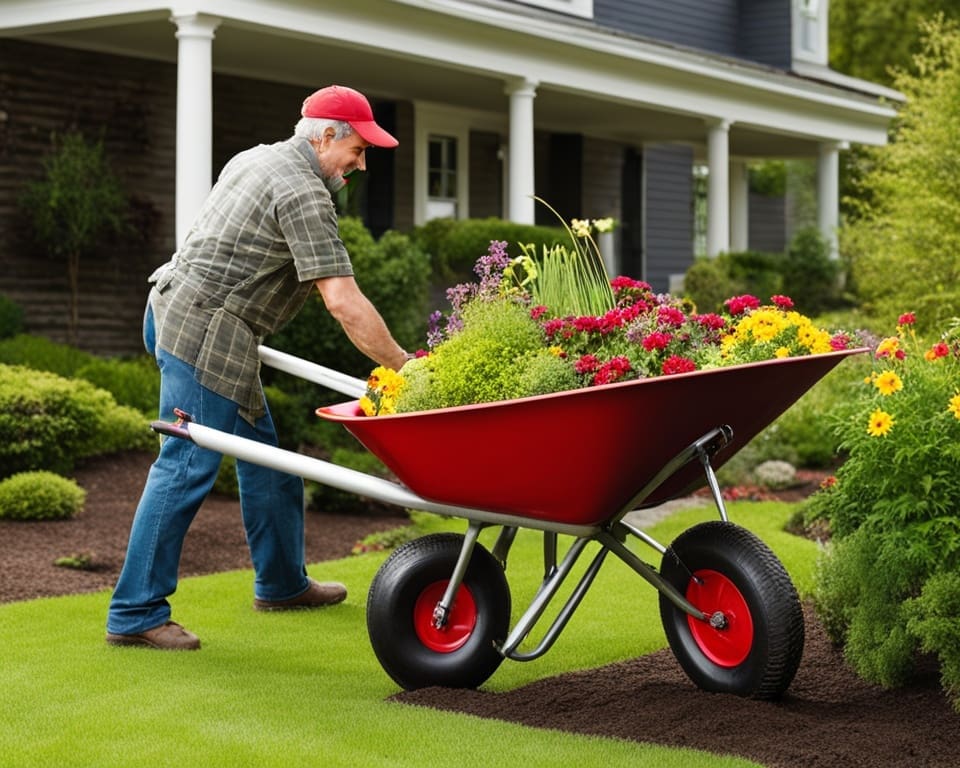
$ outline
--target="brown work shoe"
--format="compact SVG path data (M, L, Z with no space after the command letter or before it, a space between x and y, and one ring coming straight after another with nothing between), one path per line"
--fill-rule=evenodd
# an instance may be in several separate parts
M123 634L107 633L106 642L111 645L120 646L144 646L162 650L197 650L201 647L199 638L175 622L167 621L166 623L138 634Z
M255 610L262 611L273 611L316 608L341 603L347 596L346 586L337 582L317 582L310 578L308 590L292 599L273 601L256 598L253 605Z

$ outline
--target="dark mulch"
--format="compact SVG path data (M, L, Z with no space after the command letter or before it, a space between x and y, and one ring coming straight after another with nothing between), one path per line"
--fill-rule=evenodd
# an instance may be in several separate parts
M767 703L699 691L687 679L668 650L593 670L565 674L502 693L431 688L394 695L397 702L471 714L545 728L740 755L772 768L909 766L936 768L960 765L960 719L941 692L935 671L923 672L908 687L889 692L861 681L844 664L841 653L831 645L814 614L806 609L807 640L801 667L783 701ZM33 523L0 522L0 603L111 588L122 564L130 522L150 461L150 455L134 453L94 459L74 475L88 493L85 511L72 521ZM205 503L186 539L180 575L187 576L251 567L236 500L213 497ZM407 518L398 511L380 510L379 514L354 515L307 513L308 562L345 557L365 535L406 524ZM55 558L78 555L92 558L93 570L74 570L53 566ZM816 487L817 477L809 477L808 486L780 495L792 500Z

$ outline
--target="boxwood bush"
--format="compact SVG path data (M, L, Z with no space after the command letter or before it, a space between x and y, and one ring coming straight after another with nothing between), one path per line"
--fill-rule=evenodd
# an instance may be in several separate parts
M85 500L86 492L70 479L62 477L52 472L43 470L18 473L0 481L0 519L23 520L42 520L71 518L81 511Z
M69 380L54 374L18 366L0 365L0 433L5 437L0 443L0 478L22 471L44 469L60 473L68 473L80 458L134 448L148 449L157 445L145 416L134 409L118 405L111 394L83 380Z

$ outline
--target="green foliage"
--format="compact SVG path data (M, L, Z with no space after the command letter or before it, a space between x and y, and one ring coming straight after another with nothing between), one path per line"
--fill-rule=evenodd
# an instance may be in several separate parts
M543 247L549 248L568 242L568 236L563 228L520 224L493 217L482 219L466 219L462 220L442 219L433 220L415 230L412 237L429 256L435 280L443 284L473 279L472 269L478 257L487 252L491 240L508 242L513 250L509 255L514 258L520 255L519 243L530 244L539 254Z
M25 368L0 365L0 433L5 437L0 443L0 477L28 470L44 469L64 473L69 472L78 459L133 448L148 449L154 445L146 418L134 409L118 405L109 393L81 380L68 380L50 373Z
M920 38L919 25L921 19L934 17L940 11L956 18L960 10L955 0L831 0L829 8L829 59L831 68L848 75L889 86L894 84L893 69L907 66Z
M782 255L752 251L723 253L714 258L699 257L684 275L684 292L702 313L723 311L723 302L730 297L743 294L751 294L764 301L782 292Z
M530 357L544 347L543 333L524 306L505 300L471 302L463 310L464 328L436 347L430 357L414 361L418 365L404 367L403 374L407 376L408 368L415 369L408 386L398 396L397 412L406 412L428 408L438 408L508 399L528 395L521 390L522 374Z
M15 336L23 330L23 312L21 307L12 300L3 295L0 295L0 339L6 339Z
M915 652L922 639L926 644L931 639L919 633L922 623L910 623L910 600L923 593L929 580L960 568L960 475L956 470L960 456L960 323L955 323L936 344L921 340L905 316L896 336L885 339L879 344L872 374L859 379L855 392L839 410L837 435L847 458L836 472L837 482L811 497L802 509L807 517L828 520L835 540L820 569L815 597L828 630L836 640L845 642L847 657L863 677L888 686L901 684L913 670ZM952 659L949 646L943 654Z
M386 232L377 242L358 219L345 217L340 219L340 234L350 256L358 284L380 313L396 339L403 347L412 349L422 342L428 311L430 271L428 257L407 236L394 232ZM268 339L267 344L283 351L365 379L374 364L353 346L338 323L327 312L318 294L309 298L297 317L279 332ZM317 387L265 369L265 381L276 384L289 391L317 397Z
M44 337L20 334L10 338L0 340L0 364L25 366L38 370L47 371L65 377L74 377L78 369L96 360L95 356L71 346L54 342Z
M356 514L363 511L364 505L359 503L356 495L332 486L311 481L307 481L305 485L306 505L308 509L328 513L346 513ZM386 477L388 472L380 460L370 452L356 447L356 443L350 447L337 447L331 451L329 461L334 464L361 472L376 477Z
M127 359L112 358L108 359L96 358L80 366L76 371L75 376L88 381L100 388L110 392L119 404L129 406L153 418L157 412L160 390L160 375L154 359L146 354L135 358Z
M932 576L924 585L921 596L907 603L907 630L920 639L922 651L937 653L941 664L941 679L943 688L952 697L954 707L960 714L960 574L953 572L941 572Z
M786 258L781 261L782 292L789 297L808 314L818 314L827 309L835 308L839 302L840 261L831 258L829 245L816 228L808 227L800 230L795 234L788 247Z
M723 310L723 302L732 296L739 295L745 292L744 287L729 274L726 261L722 254L716 258L706 257L698 257L685 273L684 280L684 293L695 305L700 313L717 312Z
M34 240L48 253L66 259L71 297L70 332L75 342L78 314L80 258L94 250L106 235L124 231L129 208L128 199L107 161L102 138L91 144L77 131L60 136L52 135L52 153L43 161L44 177L27 185L20 199L20 205L29 222Z
M923 331L936 327L960 307L960 140L960 26L939 20L922 26L921 48L910 71L899 71L894 84L907 98L895 122L891 143L865 153L869 165L857 189L856 219L841 231L841 246L851 261L854 281L863 306L889 324L904 310L916 311Z
M50 471L30 471L19 473L0 481L0 519L23 520L70 519L83 509L86 493L74 480L62 477Z
M155 415L157 408L160 382L159 373L153 358L143 355L128 359L114 358L101 358L68 345L54 342L44 337L22 334L9 339L0 340L0 364L21 365L38 370L50 372L66 378L81 378L111 393L118 404L132 407L149 416Z

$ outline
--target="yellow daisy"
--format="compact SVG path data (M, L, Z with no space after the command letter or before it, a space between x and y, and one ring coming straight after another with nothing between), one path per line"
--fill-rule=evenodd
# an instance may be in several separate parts
M890 414L884 411L877 409L870 416L867 431L870 436L877 437L885 436L892 428L895 422Z
M884 371L875 378L874 385L881 394L885 396L889 396L903 388L903 384L899 375L893 371Z

